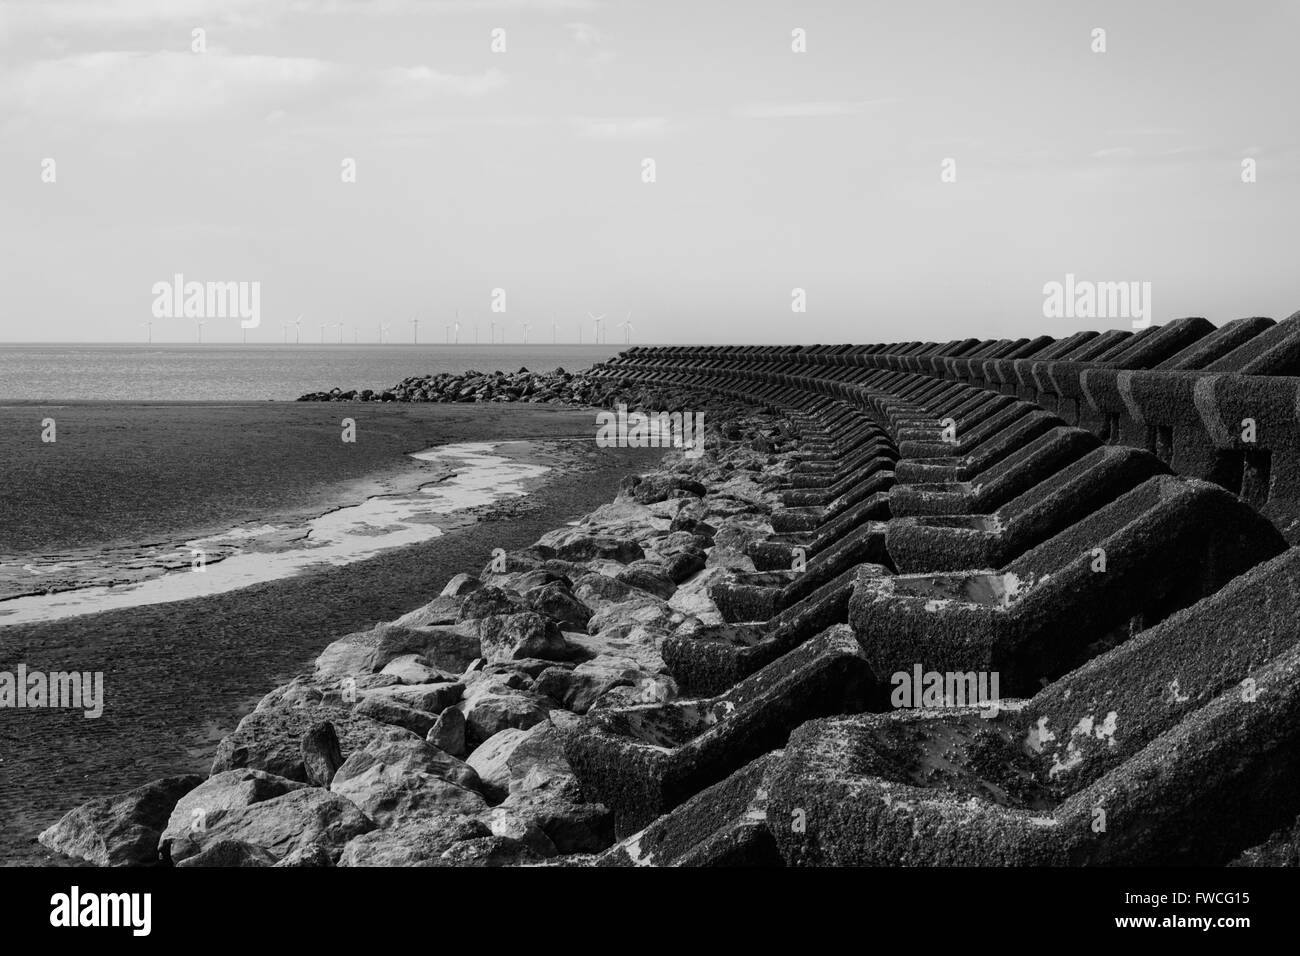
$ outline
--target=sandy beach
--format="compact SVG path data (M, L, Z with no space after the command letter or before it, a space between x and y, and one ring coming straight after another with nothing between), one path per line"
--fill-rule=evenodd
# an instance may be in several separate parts
M525 482L526 493L440 517L438 537L349 563L176 603L152 604L40 623L0 626L0 668L22 662L49 670L103 671L107 702L102 718L87 721L79 712L49 710L10 711L0 729L0 855L11 866L53 860L32 838L72 804L170 773L206 770L216 743L265 692L286 680L336 637L400 615L427 601L453 573L485 564L494 548L522 548L542 534L609 500L619 479L658 460L657 450L596 449L591 437L591 412L542 406L446 405L327 406L278 403L159 405L70 403L56 406L16 404L0 408L0 433L13 453L0 494L6 517L0 559L8 567L102 545L135 550L246 524L303 521L374 496L408 493L445 475L446 467L410 458L414 452L455 442L520 442L497 447L499 456L549 470ZM39 443L39 422L49 416L59 422L58 443ZM339 419L356 418L359 440L351 446L339 441Z

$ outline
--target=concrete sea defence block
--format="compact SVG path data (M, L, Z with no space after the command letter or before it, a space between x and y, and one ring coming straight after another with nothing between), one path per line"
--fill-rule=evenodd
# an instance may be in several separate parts
M589 713L580 729L567 737L564 751L587 796L614 810L618 838L631 835L701 790L720 781L761 754L781 747L792 729L812 717L873 707L880 691L849 628L841 625L798 647L718 697L616 708Z
M873 573L882 575L890 573L882 566L859 565L846 571L765 622L713 625L685 625L664 639L660 646L660 652L672 676L685 691L698 695L723 693L744 678L833 625L847 621L848 605L857 576Z
M617 843L595 861L600 866L782 866L783 862L767 826L766 807L770 774L780 756L779 750L752 761L722 781L707 788L637 833Z
M885 541L895 566L902 574L1000 567L1090 514L1147 479L1167 472L1167 468L1151 454L1123 447L1101 447L1090 452L1034 484L1026 491L993 512L897 518L889 522Z
M1213 485L1158 476L1149 480L995 572L977 572L861 578L855 585L849 618L873 667L882 675L908 670L918 661L935 670L999 672L1004 693L1025 695L1042 679L1056 677L1114 643L1217 590L1236 575L1282 551L1286 544L1273 526L1235 498Z
M1300 595L1300 552L1289 552L1254 569L1218 593L1061 679L1028 702L1011 702L988 721L969 709L907 711L813 721L793 733L770 780L768 820L803 819L804 827L769 827L787 863L809 865L980 865L1221 864L1293 819L1300 802L1300 680L1300 649L1291 613Z

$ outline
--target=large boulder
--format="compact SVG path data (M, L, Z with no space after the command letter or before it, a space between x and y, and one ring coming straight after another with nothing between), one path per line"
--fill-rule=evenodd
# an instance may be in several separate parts
M216 867L229 868L268 867L277 865L279 859L268 850L238 840L222 840L207 846L200 852L177 863L178 867Z
M384 742L352 755L336 776L331 789L352 801L381 827L391 826L400 821L418 815L474 814L487 810L487 804L478 792L479 778L471 767L418 738Z
M475 659L481 656L476 634L473 629L458 626L444 627L402 627L389 624L376 627L378 639L368 660L368 670L373 673L381 672L394 659L408 655L416 655L427 665L449 673L460 673Z
M492 830L481 820L453 813L441 816L433 815L419 816L403 820L393 827L373 831L354 838L346 845L338 859L338 865L351 867L364 866L436 866L445 865L441 858L443 853L458 842L492 835Z
M628 600L632 595L640 593L632 585L617 580L612 576L593 572L581 576L574 581L573 588L574 596L586 607L595 612Z
M440 860L444 865L461 867L470 866L495 867L528 865L536 862L542 858L522 841L509 837L494 835L456 842L441 855Z
M479 621L479 635L483 657L490 662L500 662L530 658L546 659L563 656L567 648L559 627L554 620L534 612L487 616Z
M470 695L459 706L466 720L466 745L475 748L484 741L503 730L510 728L526 729L546 720L548 712L554 706L548 698L529 692L498 689L497 685L489 684L481 691Z
M226 840L233 840L259 847L280 859L309 844L320 843L333 857L352 838L373 828L374 824L350 801L337 794L318 788L300 788L270 799L231 809L209 811L200 827L188 826L178 832L169 825L169 851L171 860L176 863L200 853L211 844Z
M300 748L305 771L308 782L315 786L328 788L335 773L343 761L341 746L335 729L329 721L325 720L312 725L301 739Z
M665 600L670 599L678 587L663 565L651 560L640 560L629 565L616 575L615 579Z
M484 586L466 597L460 609L458 620L462 622L476 621L483 618L496 615L509 615L526 609L523 599L497 586Z
M547 720L528 729L508 728L488 739L471 753L466 762L477 771L484 794L495 800L504 800L511 792L535 790L550 787L557 789L575 778L564 754L560 732Z
M426 711L413 708L388 697L377 695L369 695L357 707L355 712L359 715L405 729L421 736L427 735L437 722L438 717Z
M445 710L438 716L435 723L426 735L427 742L448 754L459 757L466 752L466 721L464 715L459 709L453 707Z
M68 812L56 823L39 834L38 841L50 850L88 861L98 866L144 866L159 863L158 849L159 839L177 802L204 781L199 775L187 774L159 779L119 795L96 798Z
M570 588L561 582L556 581L525 591L524 596L533 610L554 620L572 630L584 630L592 612L586 605L575 596Z
M218 773L201 782L178 800L170 812L155 847L163 859L172 859L171 845L191 832L203 830L226 813L306 788L306 784L253 768L243 768Z
M232 769L253 768L305 783L308 779L302 756L301 739L318 721L329 720L336 729L344 758L352 751L365 746L372 738L383 735L392 729L389 725L375 721L343 708L322 705L290 706L282 705L255 711L245 716L234 731L218 744L211 771L213 775Z
M626 564L644 557L644 551L637 542L628 538L601 535L579 534L574 535L556 549L556 556L562 560L579 562L599 558L609 559Z
M366 692L365 700L377 699L421 711L431 715L436 715L461 699L465 688L464 684L457 681L415 685L393 685Z

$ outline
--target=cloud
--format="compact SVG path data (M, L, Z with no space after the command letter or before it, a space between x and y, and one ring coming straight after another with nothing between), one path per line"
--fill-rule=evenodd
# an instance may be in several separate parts
M175 24L206 27L215 25L249 27L262 26L286 11L290 5L288 0L6 0L0 7L0 34L5 23L12 29L43 30L100 29L112 27L132 29Z
M181 24L196 27L224 26L252 29L264 28L290 15L400 16L434 13L462 13L483 10L509 10L566 13L589 11L600 7L600 0L5 0L0 5L0 39L11 32L76 30L139 29Z
M1178 128L1144 127L1110 129L1105 131L1105 135L1120 138L1130 136L1158 136L1181 135L1184 131Z
M569 121L579 136L584 138L610 141L660 139L667 133L668 121L663 117L607 117L603 118L583 117L574 117Z
M1137 156L1137 151L1130 147L1112 147L1095 151L1090 154L1092 158L1105 161L1121 161L1133 159Z
M762 119L799 118L856 115L864 113L873 107L894 102L892 97L872 100L858 101L835 101L753 104L739 107L734 111L735 115L745 118Z
M580 45L591 46L600 44L606 39L606 35L597 27L591 24L583 22L574 22L564 25L571 39Z
M126 123L204 118L252 109L260 116L280 113L293 106L330 106L342 100L367 99L381 103L420 101L435 96L477 97L506 85L506 76L496 69L468 75L442 73L424 66L371 69L313 58L237 55L212 50L205 53L107 51L33 62L0 77L0 104L43 118L69 118Z

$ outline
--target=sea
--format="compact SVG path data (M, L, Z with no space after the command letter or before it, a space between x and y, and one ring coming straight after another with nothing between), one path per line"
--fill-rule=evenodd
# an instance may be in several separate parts
M583 369L610 358L627 346L608 344L486 344L335 344L153 344L44 344L0 345L0 401L183 401L292 400L313 391L390 388L409 376L470 371Z

